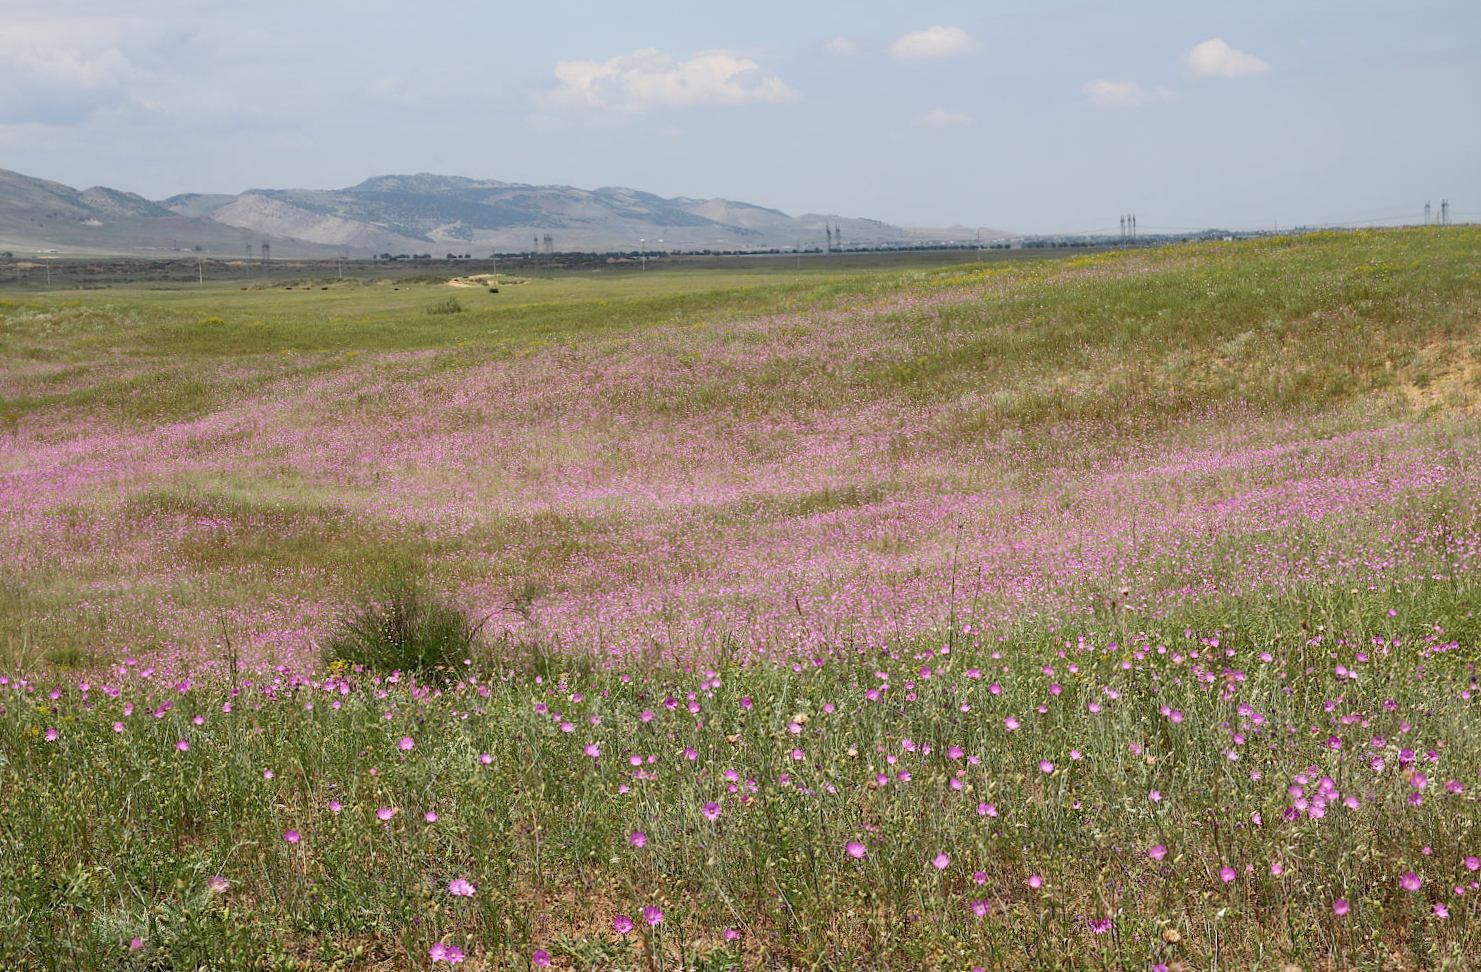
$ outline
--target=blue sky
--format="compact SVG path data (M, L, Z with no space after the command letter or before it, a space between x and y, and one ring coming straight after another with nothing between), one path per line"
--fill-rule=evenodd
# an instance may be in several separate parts
M106 184L158 198L179 192L350 185L374 174L423 171L586 187L627 185L668 195L724 196L788 210L871 216L911 225L979 225L1042 233L1114 227L1119 213L1135 211L1145 229L1396 220L1448 195L1457 214L1481 211L1481 2L1186 2L967 2L523 3L351 0L72 0L42 4L0 0L0 166L81 186Z

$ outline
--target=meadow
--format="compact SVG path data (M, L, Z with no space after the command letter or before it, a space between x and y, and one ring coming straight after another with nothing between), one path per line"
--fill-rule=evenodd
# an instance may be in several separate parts
M816 968L1472 968L1481 949L1481 744L1476 738L1481 476L1481 230L1458 228L1306 235L1019 262L530 275L489 292L428 281L328 281L0 295L0 967L29 969ZM333 650L348 618L379 610L398 589L441 604L477 630L446 666L382 664Z

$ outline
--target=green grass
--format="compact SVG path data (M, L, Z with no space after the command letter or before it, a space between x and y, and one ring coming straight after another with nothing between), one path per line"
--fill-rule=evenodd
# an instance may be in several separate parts
M0 302L0 575L0 969L426 970L435 942L466 949L469 969L526 969L541 949L560 967L608 970L802 968L1467 969L1481 950L1481 890L1465 859L1481 854L1476 477L1481 405L1481 230L1334 233L1014 264L704 268L535 276L492 293L420 281L27 294ZM316 647L389 576L412 577L477 619L495 613L460 680L421 682L378 651L328 664ZM753 629L795 623L816 642L756 644ZM576 651L566 627L593 618L603 647ZM1340 795L1307 814L1325 776ZM467 900L447 893L454 877L478 886Z
M1316 591L1142 623L1129 617L1052 632L1029 624L1002 643L960 638L949 656L918 645L793 673L784 667L724 668L713 678L655 668L621 678L573 668L539 682L481 662L458 689L439 695L350 675L343 695L332 671L323 688L216 674L186 688L132 674L118 697L80 696L73 678L60 698L9 688L0 717L0 960L14 969L421 969L433 942L454 943L487 968L521 968L541 948L563 967L590 969L813 967L1147 968L1155 960L1197 968L1463 968L1480 945L1472 897L1451 897L1448 883L1471 879L1460 858L1481 852L1474 797L1445 794L1440 782L1458 776L1474 791L1476 702L1461 699L1476 660L1475 590L1467 583L1358 594ZM1357 811L1335 807L1323 821L1281 822L1292 778L1314 764L1362 801ZM1423 806L1405 807L1406 777L1368 770L1365 753L1394 757L1398 744L1438 748ZM619 937L610 921L653 903L666 913L656 932ZM1247 672L1239 682L1195 679L1202 650L1210 669ZM655 756L652 779L633 779L626 755ZM1396 884L1402 870L1422 873L1426 891L1410 895ZM1361 670L1356 682L1333 683L1333 660ZM864 698L879 672L891 687L881 703ZM466 901L446 893L453 877L478 887ZM1113 933L1090 934L1086 918L1112 917ZM843 854L852 839L869 847L863 862ZM1450 919L1435 920L1428 902L1449 901ZM1347 920L1331 915L1336 897L1353 902ZM949 756L952 745L982 759L976 766ZM1264 729L1235 713L1243 705L1262 715ZM944 850L952 863L940 873L927 862ZM722 807L713 824L699 812L708 800ZM537 703L576 724L569 735ZM697 720L682 710L690 691L701 709ZM1240 876L1226 885L1216 871L1232 863ZM1145 856L1154 843L1169 848L1164 862ZM1468 648L1436 654L1430 648L1454 640ZM1403 647L1388 653L1371 648L1374 637ZM1004 716L1020 716L1024 728L1006 733ZM727 793L729 769L737 771L741 793ZM230 890L210 891L210 876L226 877ZM1231 744L1230 722L1251 738Z

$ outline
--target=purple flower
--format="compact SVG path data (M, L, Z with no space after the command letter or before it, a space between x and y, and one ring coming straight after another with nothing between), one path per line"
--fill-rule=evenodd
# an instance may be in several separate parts
M459 964L464 961L465 955L458 947L437 942L429 949L429 956L433 962L446 962L450 964Z

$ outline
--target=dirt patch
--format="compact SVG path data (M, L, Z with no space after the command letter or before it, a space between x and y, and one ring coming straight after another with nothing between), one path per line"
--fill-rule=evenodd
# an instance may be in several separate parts
M493 273L487 273L453 278L447 281L448 286L460 288L476 288L519 285L527 281L517 278L502 277Z
M1428 345L1420 350L1414 363L1399 369L1396 384L1406 403L1415 411L1435 411L1469 415L1481 414L1481 346L1471 346L1455 341Z

